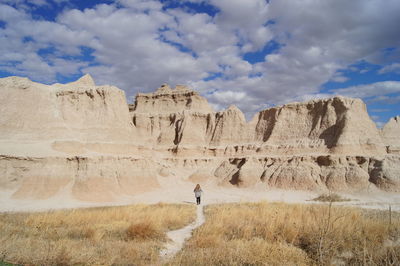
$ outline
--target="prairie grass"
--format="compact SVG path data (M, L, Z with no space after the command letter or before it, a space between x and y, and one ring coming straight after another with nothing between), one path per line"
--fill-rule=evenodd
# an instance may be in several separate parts
M109 265L113 264L124 265L129 264L138 265L159 264L159 251L166 240L166 232L183 227L195 220L195 207L190 205L166 204L157 204L155 205L136 205L120 207L108 207L54 211L38 213L6 213L0 214L0 259L17 264L40 265L69 265L73 264L88 265Z
M177 254L169 264L174 265L333 265L400 265L400 213L390 213L386 211L371 211L353 208L335 207L331 204L321 205L292 205L281 203L264 203L249 203L214 205L207 206L205 210L206 220L205 224L195 230L192 238L188 240L183 250Z

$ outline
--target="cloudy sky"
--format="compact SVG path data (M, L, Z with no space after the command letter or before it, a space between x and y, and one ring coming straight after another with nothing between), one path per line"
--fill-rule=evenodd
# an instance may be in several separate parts
M257 111L273 106L291 102L331 96L336 94L362 98L367 104L370 115L380 126L393 116L400 115L400 1L394 0L212 0L163 1L123 0L108 1L80 0L69 1L64 0L0 0L0 78L12 75L26 76L35 81L46 83L73 81L85 73L90 73L98 84L111 84L125 90L130 102L137 92L151 92L165 82L173 86L177 84L187 84L201 93L219 110L235 104L249 117Z

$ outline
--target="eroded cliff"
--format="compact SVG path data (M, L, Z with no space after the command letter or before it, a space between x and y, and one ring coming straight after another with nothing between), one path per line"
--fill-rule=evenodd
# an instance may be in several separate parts
M100 201L110 201L121 195L132 195L160 187L159 178L172 178L195 182L206 182L224 186L252 187L256 186L318 190L363 190L375 187L390 191L400 191L399 118L393 118L382 130L378 130L368 115L365 104L359 99L337 97L300 103L293 103L260 111L248 122L238 107L232 106L223 111L215 112L205 99L196 92L184 86L173 88L163 84L155 93L138 93L135 103L128 107L124 92L113 86L96 86L92 78L88 74L77 81L67 84L42 85L24 78L14 77L0 79L0 174L0 188L13 190L15 198L48 198L63 192L79 200Z

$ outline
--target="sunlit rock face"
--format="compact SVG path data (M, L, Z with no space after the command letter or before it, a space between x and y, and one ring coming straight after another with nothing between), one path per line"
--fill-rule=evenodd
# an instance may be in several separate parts
M382 130L378 130L368 115L365 104L359 99L337 97L300 103L293 103L260 111L249 122L235 105L216 113L206 100L192 89L182 85L171 88L165 83L153 93L139 93L133 105L127 106L124 91L112 86L97 86L88 74L77 81L66 84L43 85L25 78L11 77L0 79L0 189L13 189L15 198L49 198L61 193L80 200L97 201L111 201L125 195L134 195L160 187L159 178L172 178L195 182L207 182L222 186L234 186L250 188L256 186L317 190L363 190L373 187L390 191L400 191L400 134L399 117L392 118Z
M86 75L77 81L67 84L60 84L46 85L33 82L25 78L11 77L0 79L0 87L1 91L0 100L1 104L0 129L0 138L19 141L59 141L96 142L129 142L132 138L132 127L124 92L114 86L96 86L90 76Z

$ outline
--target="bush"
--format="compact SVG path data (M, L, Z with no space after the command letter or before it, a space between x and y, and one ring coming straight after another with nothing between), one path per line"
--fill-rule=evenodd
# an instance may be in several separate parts
M134 240L141 239L139 240L148 239L158 239L163 238L163 234L160 230L156 228L154 224L147 222L138 222L140 223L132 224L128 227L126 231L126 235L129 240Z
M327 194L323 194L311 200L313 201L330 202L337 202L350 201L350 199L343 198L339 195L335 193L331 193Z

